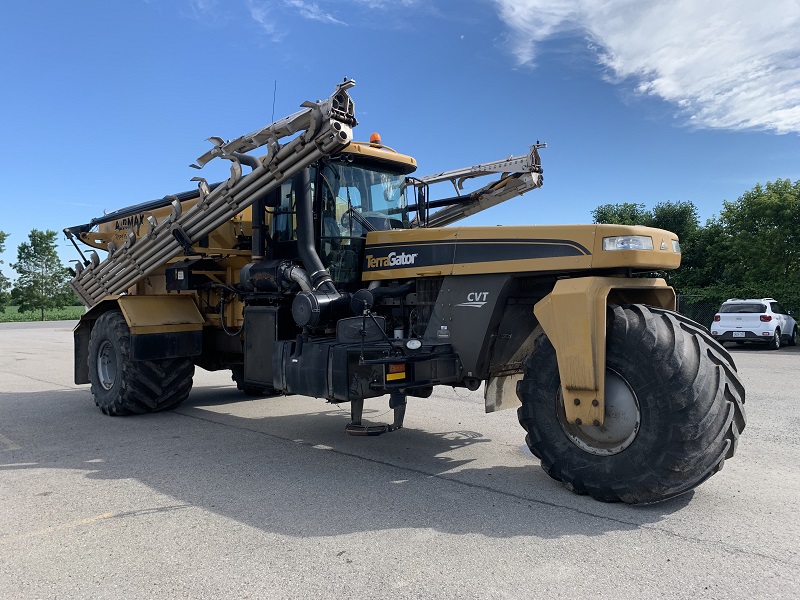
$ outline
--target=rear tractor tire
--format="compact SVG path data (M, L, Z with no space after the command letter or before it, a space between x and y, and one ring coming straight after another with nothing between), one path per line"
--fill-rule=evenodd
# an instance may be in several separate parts
M96 322L92 330L89 345L89 378L96 405L107 415L114 416L155 412L174 409L187 398L192 386L194 364L190 359L180 358L153 360L132 360L130 349L130 332L124 317L119 310L105 312Z
M542 330L527 361L524 376L516 391L523 405L517 410L520 423L527 430L526 442L547 473L573 491L605 502L650 503L665 500L694 488L722 468L724 461L734 455L738 438L745 425L744 391L730 354L699 325L674 312L641 305L608 307L605 401L605 423L601 426L578 426L566 420L554 347Z

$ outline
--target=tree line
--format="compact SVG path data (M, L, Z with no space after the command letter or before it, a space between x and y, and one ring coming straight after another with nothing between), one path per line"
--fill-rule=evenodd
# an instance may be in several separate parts
M800 311L800 180L793 183L787 179L780 179L762 186L758 184L735 201L724 201L720 214L700 225L697 208L690 202L661 202L650 211L643 204L629 203L601 205L591 212L596 223L614 223L658 227L678 234L683 251L680 269L662 274L678 293L697 297L707 302L718 305L728 298L751 298L774 297L786 308Z
M41 231L33 228L28 237L28 241L18 245L17 261L9 266L17 272L17 279L12 283L0 270L0 312L4 312L10 304L18 307L19 312L38 311L41 316L41 320L45 320L45 310L53 308L59 308L77 303L77 297L69 286L70 274L69 270L63 266L57 254L56 245L57 232L51 230ZM0 254L5 250L5 244L8 234L0 230Z

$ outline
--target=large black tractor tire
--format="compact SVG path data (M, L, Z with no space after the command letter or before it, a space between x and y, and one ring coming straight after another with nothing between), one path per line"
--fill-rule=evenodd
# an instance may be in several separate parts
M243 365L233 365L231 368L232 375L231 379L236 383L238 390L242 391L245 395L255 397L261 397L275 395L277 394L276 390L270 386L266 386L250 384L244 382L244 372Z
M523 405L517 410L520 423L527 430L526 443L545 471L573 491L605 502L650 503L664 500L690 490L721 469L726 459L734 455L738 438L745 425L744 401L745 393L730 355L698 324L674 312L641 305L611 306L608 313L605 401L605 423L601 427L572 425L566 421L554 346L542 331L526 363L524 377L516 390Z
M92 330L89 345L89 377L95 402L104 414L112 416L147 413L174 409L186 399L191 389L195 365L190 359L180 358L153 360L132 360L130 349L130 330L121 312L114 310L103 314L96 322Z

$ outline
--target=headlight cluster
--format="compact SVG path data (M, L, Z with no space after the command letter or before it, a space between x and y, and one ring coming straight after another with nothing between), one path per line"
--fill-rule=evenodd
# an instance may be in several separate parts
M603 238L603 250L654 250L652 237L646 236L632 235L630 236L616 236Z
M628 235L624 236L603 237L602 249L610 251L617 250L653 250L654 246L652 237L639 235ZM671 240L673 253L681 253L681 249L678 240ZM661 249L666 251L667 247L662 241Z

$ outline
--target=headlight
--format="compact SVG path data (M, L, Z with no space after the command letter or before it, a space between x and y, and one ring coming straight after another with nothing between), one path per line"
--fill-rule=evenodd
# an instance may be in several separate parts
M654 250L652 237L646 236L631 235L633 236L619 236L603 238L603 250Z
M681 248L679 243L678 240L672 240L672 244L673 252L676 253L681 253Z

